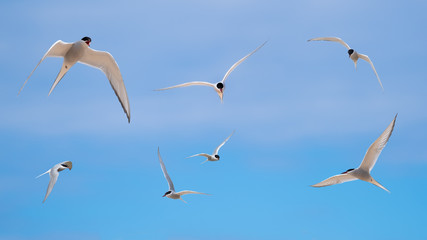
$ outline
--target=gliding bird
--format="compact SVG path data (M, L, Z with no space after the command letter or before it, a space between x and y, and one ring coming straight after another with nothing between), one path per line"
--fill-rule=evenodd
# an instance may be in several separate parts
M353 61L355 65L356 70L357 68L357 62L359 58L360 58L368 62L371 66L375 74L382 89L383 90L384 90L382 84L374 66L372 62L368 56L360 53L358 53L353 49L349 48L351 47L341 39L337 37L322 37L318 38L314 38L307 41L330 41L337 42L341 44L348 49L349 59L350 57Z
M46 194L44 199L43 202L44 203L51 192L58 178L59 174L59 172L65 170L67 167L70 171L72 168L72 163L71 161L67 161L55 165L50 169L44 173L36 177L37 178L38 178L43 175L49 173L50 179Z
M189 158L197 156L202 156L207 158L206 161L202 162L201 164L202 164L208 161L216 161L220 160L220 155L219 157L218 152L220 149L228 140L234 133L234 131L233 131L230 136L227 137L215 150L211 155L204 153L196 154L186 158Z
M265 41L263 44L247 55L232 65L231 67L226 73L221 81L215 84L207 82L199 81L195 81L181 84L165 88L159 89L154 90L156 91L160 91L165 90L182 87L193 86L193 85L208 86L213 88L219 96L221 100L222 103L223 99L223 92L225 87L224 83L225 81L233 70L245 60L250 56L257 51L267 43Z
M187 190L176 192L175 191L174 185L167 171L163 161L160 154L159 147L158 150L158 156L163 173L167 181L169 186L169 190L162 196L165 197L165 196L171 199L179 199L186 203L181 197L182 195L189 194L200 194L209 195L209 194L198 192Z
M49 96L58 83L75 63L79 62L101 70L107 77L123 109L127 116L129 123L130 121L130 109L129 102L125 86L118 65L110 53L103 51L94 50L90 48L91 38L87 37L83 37L81 40L73 43L67 43L60 40L54 43L39 62L23 84L18 94L22 91L28 80L43 60L47 57L63 57L64 61L60 71L57 76L49 92L48 96Z
M388 190L375 180L373 178L370 173L376 162L381 152L386 145L393 131L397 114L394 119L380 136L368 149L362 162L358 168L354 169L350 169L340 174L331 177L323 181L311 186L314 187L321 187L333 185L355 180L359 179L373 184L389 192L391 192Z

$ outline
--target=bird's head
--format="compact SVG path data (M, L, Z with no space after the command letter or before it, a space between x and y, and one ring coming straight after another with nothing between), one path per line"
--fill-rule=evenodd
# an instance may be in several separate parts
M349 57L354 53L354 50L353 49L349 49L348 51Z
M342 174L345 174L350 172L354 170L354 168L350 169L349 169L344 172L340 173Z
M72 162L71 161L67 161L62 163L61 162L61 166L65 168L68 168L70 171L72 168Z
M217 92L221 100L222 103L223 97L224 84L221 82L219 82L216 84Z
M172 193L171 192L170 190L166 192L162 197L164 197Z
M219 155L215 155L214 157L219 160L220 158L220 156Z
M85 42L88 46L90 46L91 40L91 38L86 36L81 39L81 40Z

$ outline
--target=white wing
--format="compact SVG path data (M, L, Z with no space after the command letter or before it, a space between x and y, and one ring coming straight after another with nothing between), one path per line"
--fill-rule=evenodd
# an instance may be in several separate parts
M265 42L261 45L258 47L253 51L238 61L231 66L231 67L226 73L221 82L224 83L224 82L228 77L231 72L239 65L250 56L257 51L267 43L267 41Z
M358 53L358 56L362 59L370 63L371 66L375 73L379 83L382 89L383 89L384 91L383 86L378 75L374 66L372 62L368 56L363 54Z
M312 187L323 187L338 184L350 181L357 180L357 178L352 176L348 174L340 174L333 176L319 183L312 185Z
M200 194L209 195L209 194L198 192L188 190L184 190L184 191L177 192L176 194L178 194L180 196L188 194Z
M307 41L330 41L337 42L341 44L347 48L348 49L350 49L349 45L346 43L341 39L337 37L321 37L317 38L314 38Z
M169 190L175 191L175 189L172 181L171 178L170 178L163 161L160 154L159 149L158 147L158 156L161 166L163 173L167 181L169 186Z
M391 135L394 128L395 122L397 117L397 113L395 117L393 120L376 141L369 147L359 168L370 172L374 166L381 152L386 145Z
M197 154L187 157L188 158L189 158L197 156L201 156L209 158L211 156L209 154L203 153L199 153L201 154Z
M73 43L67 43L60 40L56 41L45 54L33 70L27 78L26 80L19 91L18 94L18 96L26 84L29 79L32 75L41 62L47 57L64 57L71 47Z
M58 166L56 164L51 170L49 174L50 175L50 179L46 194L44 199L43 202L44 203L51 192L58 178L59 174L59 172L57 170Z
M213 154L213 155L217 155L219 150L220 150L220 149L229 139L234 133L236 131L233 131L230 136L227 137L215 150Z
M198 85L202 86L206 86L213 87L216 91L216 86L213 84L208 82L194 81L192 82L190 82L177 85L165 88L160 89L156 89L155 91L159 91L171 89L175 88L191 86Z
M130 109L129 102L126 90L121 73L117 64L113 57L110 53L104 51L100 51L94 50L90 48L87 48L83 57L78 61L80 62L99 69L104 72L108 79L118 99L121 104L123 109L127 116L129 123L130 121Z

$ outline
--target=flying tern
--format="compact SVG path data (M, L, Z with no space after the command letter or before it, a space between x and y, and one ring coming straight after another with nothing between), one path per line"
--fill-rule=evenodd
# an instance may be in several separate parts
M317 38L310 39L307 41L330 41L337 42L341 44L348 49L348 54L350 59L353 60L356 70L357 68L357 62L359 58L360 58L368 62L371 66L377 78L380 85L384 91L383 86L377 73L373 63L372 62L368 56L357 52L353 49L349 48L351 47L341 39L337 37L321 37Z
M37 178L38 178L43 175L49 173L50 179L46 194L44 199L43 202L44 203L51 192L58 178L59 174L59 172L65 170L67 167L70 171L72 168L72 163L71 161L67 161L55 165L50 169L44 173L36 177Z
M200 163L202 164L208 161L216 161L220 160L220 155L219 157L218 153L220 149L229 139L234 133L234 131L233 131L230 136L227 137L214 151L211 155L205 153L201 153L193 155L186 158L189 158L197 156L202 156L207 158L204 162Z
M370 173L376 162L381 152L386 145L393 131L397 115L396 115L394 119L380 136L368 149L362 162L358 168L354 169L350 169L340 174L331 177L319 183L312 185L312 187L323 187L342 183L359 179L373 184L389 192L391 192L379 183L372 177Z
M56 78L48 94L49 96L53 90L60 81L75 63L79 62L101 70L107 77L123 109L127 116L129 123L130 121L130 109L129 102L125 86L118 66L112 55L107 52L94 50L90 48L91 38L89 37L83 37L81 40L73 43L67 43L60 40L54 43L45 54L25 81L18 94L22 91L28 80L43 60L47 57L62 57L64 60L61 69Z
M201 81L197 81L189 82L169 87L160 89L156 89L155 91L160 91L165 90L182 87L192 86L197 85L204 86L208 86L213 88L220 98L221 102L223 101L223 92L225 88L225 84L224 83L225 81L233 70L245 60L250 56L253 54L266 44L266 42L263 43L263 44L258 47L253 51L232 65L228 71L226 73L221 81L215 84L207 82Z
M165 197L165 196L171 199L179 199L186 203L181 197L182 195L191 194L200 194L209 195L209 194L198 192L187 190L176 192L175 191L174 185L167 171L163 161L160 154L159 147L158 150L158 157L160 162L161 168L165 177L167 181L169 186L169 190L162 196Z

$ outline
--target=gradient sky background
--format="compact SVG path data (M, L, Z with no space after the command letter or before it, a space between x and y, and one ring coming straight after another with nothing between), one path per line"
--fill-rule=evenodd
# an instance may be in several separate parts
M0 137L0 239L71 239L306 239L427 239L427 190L426 106L427 98L426 1L342 1L338 0L264 1L237 0L233 1L77 1L0 1L1 38ZM130 100L131 120L129 124L106 78L101 71L78 63L72 68L48 98L48 92L62 64L62 58L48 58L41 64L18 98L18 90L47 49L57 40L73 42L90 35L92 48L111 52L119 64ZM374 178L390 190L391 194L369 183L358 181L317 189L308 186L360 164L367 149L389 124L399 113L393 134L372 172ZM220 81L230 65L267 40L267 44L238 67L228 78L223 105L214 91L205 87L191 87L158 92L152 90L189 81ZM384 86L383 93L369 64L361 60L356 71L343 46L330 42L307 42L311 37L339 36L358 52L370 55ZM188 189L212 194L183 196L189 204L161 197L168 189L159 164L156 151L158 146L177 190ZM42 202L50 177L34 178L57 163L69 160L73 162L73 171L63 171L46 204ZM221 150L221 161L200 165L202 158L184 158L197 153L213 151L235 129L235 134Z

